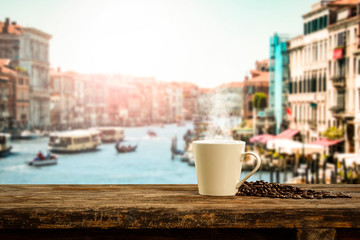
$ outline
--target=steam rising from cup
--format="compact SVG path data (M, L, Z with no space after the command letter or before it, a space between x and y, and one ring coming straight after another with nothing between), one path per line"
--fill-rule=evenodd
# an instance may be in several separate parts
M208 126L207 133L205 136L205 140L232 140L231 129L232 128L231 123L230 115L232 104L229 100L229 96L230 92L226 89L219 89L215 92L211 93L206 93L200 101L200 112L201 116L205 116L205 118L209 124Z

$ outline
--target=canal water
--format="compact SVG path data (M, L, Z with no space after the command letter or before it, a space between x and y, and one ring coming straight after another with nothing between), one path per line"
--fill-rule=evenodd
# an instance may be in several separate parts
M84 153L72 154L57 154L58 158L58 165L38 167L27 166L26 161L31 160L39 150L46 152L48 140L47 137L30 140L20 140L12 142L13 148L12 154L5 158L0 158L0 184L197 184L195 166L191 166L177 158L171 159L171 138L176 135L178 140L178 148L183 149L184 145L183 136L188 129L193 129L192 123L186 123L185 127L174 124L165 125L164 127L156 126L125 128L125 136L126 144L139 144L136 152L121 154L117 153L113 144L101 144L97 151ZM262 180L269 181L269 174L264 172L258 172L248 181ZM156 131L157 137L153 138L146 135L148 130ZM243 172L243 177L247 172Z

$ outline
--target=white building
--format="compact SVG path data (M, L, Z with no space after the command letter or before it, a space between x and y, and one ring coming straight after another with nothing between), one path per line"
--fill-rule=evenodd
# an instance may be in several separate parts
M15 22L10 23L8 17L5 22L0 22L0 58L10 58L14 67L19 66L25 69L29 73L30 87L30 126L34 128L48 128L50 124L50 115L49 111L50 105L50 94L48 89L50 77L49 76L49 40L51 39L51 35L34 28L28 28L22 27Z
M358 31L360 7L358 1L346 0L338 0L334 1L322 1L313 5L311 11L303 15L304 23L304 34L288 41L290 81L290 94L288 99L291 106L292 112L294 118L290 127L300 129L307 142L311 142L319 139L327 128L334 127L344 130L344 151L360 153L360 105L359 101L360 87L360 56Z
M360 12L360 8L359 1L349 0L338 0L329 4L330 12L329 25L328 29L329 33L329 57L328 70L330 82L329 87L327 92L328 96L328 104L330 107L330 113L328 113L329 125L331 124L344 129L345 133L345 151L351 153L355 152L360 154L360 118L359 93L360 89L359 76L360 59L359 52L359 26L360 22L359 18Z
M288 100L291 106L294 119L291 123L289 128L301 129L301 134L305 137L305 141L310 142L317 140L322 132L326 130L326 114L327 110L326 103L326 97L327 65L328 53L327 49L328 41L328 35L327 26L329 11L328 6L319 4L314 4L310 12L303 15L304 23L304 35L292 39L288 41L289 60L290 82L290 92Z

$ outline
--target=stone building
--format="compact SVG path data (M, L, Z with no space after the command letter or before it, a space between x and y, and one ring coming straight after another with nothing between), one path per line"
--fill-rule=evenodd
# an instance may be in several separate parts
M0 132L3 131L10 132L14 134L19 134L20 132L28 127L29 113L29 78L26 71L20 68L14 69L10 64L10 59L0 59L0 108L1 112L0 119Z
M255 93L257 93L261 92L266 94L267 98L267 103L268 101L269 85L269 71L268 60L264 60L256 63L256 69L254 70L250 70L251 77L245 77L244 84L244 105L243 110L244 108L244 114L243 118L244 120L249 119L253 119L253 97Z
M76 103L74 94L75 92L75 86L74 79L72 74L65 72L61 72L59 68L57 71L51 70L50 73L50 78L51 100L50 114L51 116L51 125L53 129L59 130L63 130L72 129L75 125L75 109Z
M7 58L12 60L10 64L14 67L20 67L26 70L29 75L30 87L30 120L29 118L30 127L35 128L40 128L44 129L49 127L50 123L50 110L49 112L50 102L49 83L50 79L49 74L49 42L51 38L51 35L37 29L30 27L23 27L14 22L10 22L9 17L4 22L0 22L0 58Z
M323 132L330 127L335 127L344 131L343 151L360 153L360 88L359 81L360 71L359 40L360 8L358 0L336 0L332 1L321 1L313 5L311 11L303 15L304 23L304 34L289 40L288 45L289 63L289 101L293 115L292 128L301 129L301 133L307 142L312 142L323 137Z

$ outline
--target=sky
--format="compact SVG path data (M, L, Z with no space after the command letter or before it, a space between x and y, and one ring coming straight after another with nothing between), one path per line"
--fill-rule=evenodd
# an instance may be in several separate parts
M269 39L275 32L292 37L302 34L303 26L302 15L311 10L311 5L318 1L314 0L123 0L0 0L0 22L7 17L25 27L33 27L53 35L50 44L50 61L51 67L83 73L114 73L142 77L154 77L159 81L177 81L192 82L201 87L214 87L226 82L241 81L255 65L255 61L269 58Z

